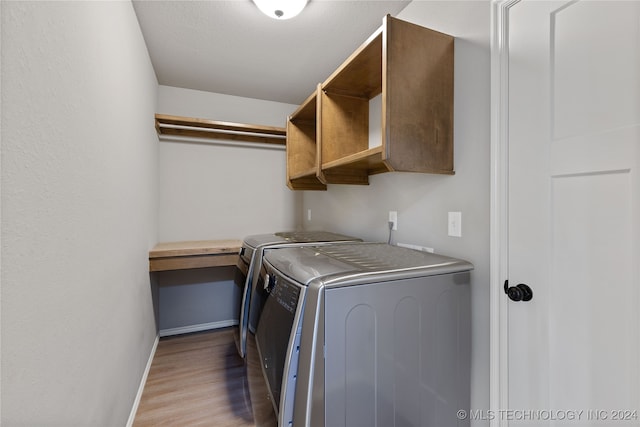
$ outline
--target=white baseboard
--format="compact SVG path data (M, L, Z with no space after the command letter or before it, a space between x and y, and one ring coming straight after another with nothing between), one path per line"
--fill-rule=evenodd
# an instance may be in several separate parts
M181 334L196 332L213 329L223 328L231 326L234 326L238 324L238 320L227 320L223 321L213 322L186 326L177 328L163 329L159 331L159 336L163 337Z
M153 345L142 377L140 383L137 394L132 407L129 418L126 425L128 427L132 427L143 392L154 357L159 341L159 336L156 336L155 340Z

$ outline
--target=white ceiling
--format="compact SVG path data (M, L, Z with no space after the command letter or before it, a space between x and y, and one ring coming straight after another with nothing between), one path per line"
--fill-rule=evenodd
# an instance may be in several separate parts
M317 84L323 81L360 45L381 25L383 16L389 14L395 16L411 1L311 0L301 14L289 20L280 21L264 16L250 0L167 1L149 0L134 0L133 4L142 30L159 83L164 85L288 103L300 104L313 92Z

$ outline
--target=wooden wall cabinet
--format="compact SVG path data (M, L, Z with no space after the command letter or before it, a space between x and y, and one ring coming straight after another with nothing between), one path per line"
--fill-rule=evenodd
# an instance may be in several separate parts
M362 45L313 93L287 121L287 162L289 187L293 189L326 189L326 184L368 184L368 175L390 171L453 174L453 93L454 37L394 18L387 14L381 27ZM370 100L381 94L381 144L369 147L369 116Z
M308 97L305 101L289 118L287 122L287 175L289 188L296 190L326 190L326 184L318 178L320 171L318 137L318 128L317 130L320 96L320 84L318 84L316 91Z

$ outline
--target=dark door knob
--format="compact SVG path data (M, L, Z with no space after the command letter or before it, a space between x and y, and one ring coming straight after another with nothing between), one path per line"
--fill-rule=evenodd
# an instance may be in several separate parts
M508 280L505 280L504 287L505 292L512 301L521 301L526 302L531 300L533 296L533 292L529 286L521 283L516 286L509 286Z

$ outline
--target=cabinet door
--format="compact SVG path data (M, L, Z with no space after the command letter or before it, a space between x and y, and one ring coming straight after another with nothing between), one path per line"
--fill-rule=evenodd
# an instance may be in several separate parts
M453 131L454 37L427 28L389 17L386 21L385 33L386 41L383 45L383 72L382 83L383 105L383 160L390 170L447 174L452 174L454 170L453 160Z

